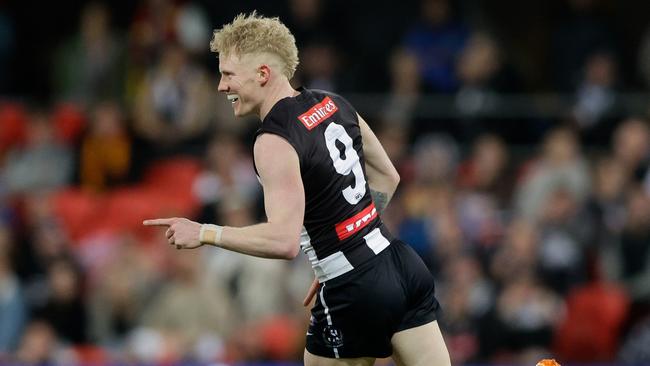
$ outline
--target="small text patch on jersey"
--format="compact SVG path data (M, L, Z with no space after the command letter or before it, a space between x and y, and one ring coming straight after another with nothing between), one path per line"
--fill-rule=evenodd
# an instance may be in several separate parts
M319 124L333 115L338 109L338 108L331 99L330 97L325 97L321 102L316 104L304 113L297 117L309 131L314 128Z
M372 203L358 213L352 217L340 223L336 224L336 232L339 240L343 240L347 238L360 230L366 226L371 222L377 217L377 211L373 203Z

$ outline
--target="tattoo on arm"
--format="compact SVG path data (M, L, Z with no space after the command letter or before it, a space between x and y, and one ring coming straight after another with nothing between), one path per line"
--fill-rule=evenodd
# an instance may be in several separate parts
M388 204L390 199L387 193L376 191L371 189L370 192L375 206L380 213L384 211L384 210Z

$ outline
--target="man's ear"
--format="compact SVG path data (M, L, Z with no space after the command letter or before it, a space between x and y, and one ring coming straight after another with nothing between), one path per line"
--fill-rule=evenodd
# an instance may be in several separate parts
M263 87L270 79L271 75L271 69L268 65L264 64L263 64L258 68L257 73L257 79Z

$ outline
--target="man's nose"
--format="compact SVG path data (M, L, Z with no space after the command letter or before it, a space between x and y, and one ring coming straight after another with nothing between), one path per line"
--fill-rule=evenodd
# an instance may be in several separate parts
M218 86L218 91L221 92L225 93L229 91L229 88L226 83L221 80L220 79Z

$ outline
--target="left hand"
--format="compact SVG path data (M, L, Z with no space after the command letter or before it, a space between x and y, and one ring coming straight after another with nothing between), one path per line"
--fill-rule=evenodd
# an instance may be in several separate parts
M199 240L201 227L201 224L198 223L185 218L159 218L157 219L144 220L142 225L149 226L158 226L167 227L166 234L167 239L170 245L174 245L178 249L192 249L197 248L203 245Z

